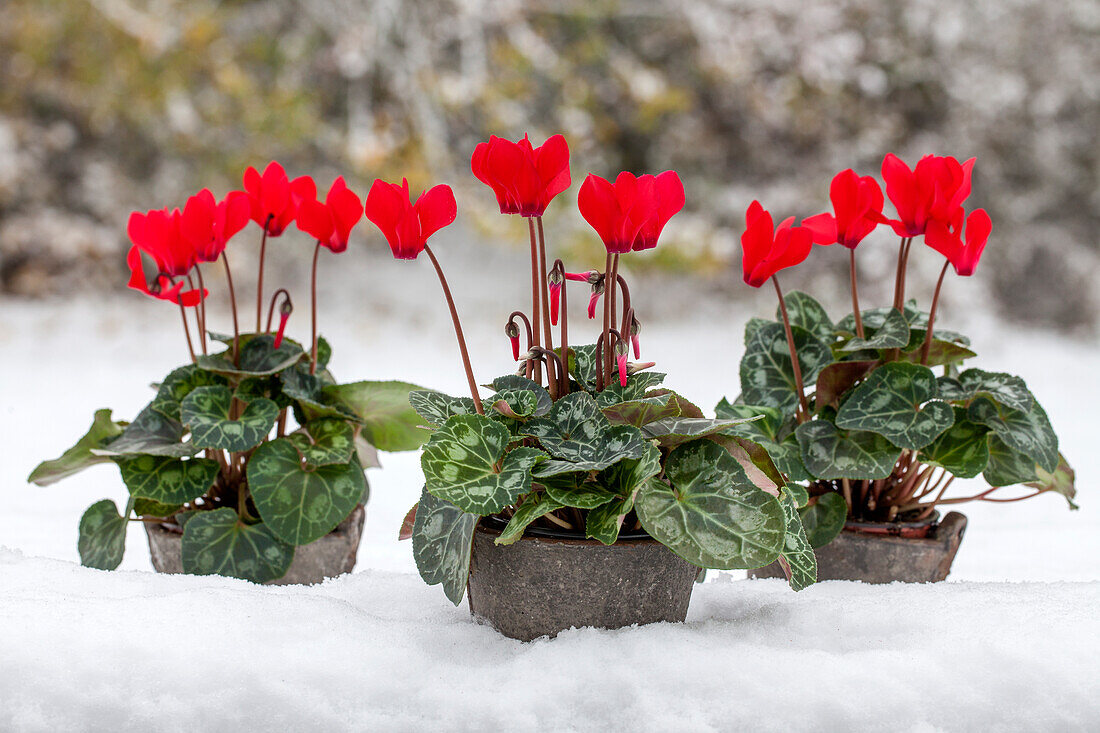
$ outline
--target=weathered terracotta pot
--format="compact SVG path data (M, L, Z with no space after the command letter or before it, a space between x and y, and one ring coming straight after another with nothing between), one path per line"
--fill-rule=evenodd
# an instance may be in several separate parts
M943 581L947 576L962 540L968 519L959 512L950 512L936 525L934 517L922 523L877 524L849 522L839 536L829 544L815 551L818 565L818 580L856 580L873 584L888 583L896 581L918 583ZM749 571L750 578L785 578L777 562L765 567Z
M594 540L545 536L526 536L511 546L498 546L493 542L500 529L478 526L473 539L471 570L467 590L471 613L508 637L527 641L575 627L616 628L660 622L681 622L685 619L695 578L700 570L682 559L648 536L625 536L610 547Z
M312 543L295 548L294 558L284 577L265 583L271 585L289 585L293 584L312 585L349 572L354 568L365 519L364 507L360 504L331 533ZM157 573L182 574L182 530L178 525L144 523L148 539L152 564Z

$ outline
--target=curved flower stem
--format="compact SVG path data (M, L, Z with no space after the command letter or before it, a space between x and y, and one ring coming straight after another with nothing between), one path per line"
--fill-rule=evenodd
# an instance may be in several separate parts
M547 361L547 370L548 378L552 371L559 376L563 376L563 363L558 354L551 350L543 347L534 346L531 351ZM550 365L553 361L553 366Z
M272 328L274 309L275 311L276 302L281 294L288 302L290 299L289 292L284 288L280 288L273 293L270 301L266 325L264 333L270 333Z
M526 344L528 353L535 345L533 342L531 322L523 312L518 310L512 312L508 319L509 324L518 317L522 321L525 327L527 339ZM533 366L533 359L526 359L526 374L527 378L531 378Z
M538 260L538 247L536 231L536 224L533 217L527 217L529 228L531 259L532 312L531 317L534 342L538 345L542 345L541 338L540 298ZM533 367L533 378L535 382L541 384L541 362L535 360Z
M480 415L484 415L484 409L477 388L477 384L474 378L462 329L456 308L447 281L439 263L429 246L425 243L424 249L435 268L449 308L459 345L462 359L476 412Z
M312 341L310 375L316 374L317 362L318 334L317 331L317 274L319 254L322 244L318 239L313 257L311 277L311 309Z
M261 247L259 261L257 292L256 333L260 331L262 311L263 288L264 268L266 249L266 242L268 235L268 225L273 217L273 214L269 214L263 226L263 232L261 242Z
M542 216L534 217L537 227L539 254L539 269L541 288L541 299L542 331L543 341L541 345L551 351L553 350L548 289L545 238ZM548 368L547 373L547 379L551 394L557 393L557 375Z
M616 272L616 281L622 293L623 309L623 317L619 331L623 334L630 334L630 324L627 313L632 311L630 291L626 281L623 277Z
M853 308L855 323L857 337L861 339L865 337L860 308L859 304L857 278L855 255L855 248L849 249L850 255L850 278Z
M942 285L950 262L946 260L939 276L934 292L929 314L928 325L922 350L921 361L921 365L927 365L933 338L933 330L936 313Z
M785 302L777 277L773 274L772 279L779 301L782 318L790 352L795 383L801 408L801 414L797 416L797 420L800 424L809 418L809 411L804 389L803 379L794 341L793 335Z
M224 249L221 256L225 269L233 319L234 336L233 347L233 361L235 366L238 366L239 348L239 330L237 306L234 287L229 264Z

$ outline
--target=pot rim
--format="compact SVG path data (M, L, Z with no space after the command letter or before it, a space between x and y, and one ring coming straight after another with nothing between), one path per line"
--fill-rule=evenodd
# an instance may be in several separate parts
M644 533L621 536L611 545L607 545L597 540L578 536L574 534L569 536L563 531L559 537L551 530L535 528L535 533L529 534L525 533L517 542L530 541L585 547L600 547L609 548L659 544L663 546L659 541ZM495 536L500 536L506 523L497 517L487 516L477 523L475 531L484 534ZM498 525L500 527L486 526L486 520Z
M914 521L870 522L859 520L847 520L842 531L864 535L900 537L910 539L925 539L935 532L940 520L940 514L937 510L933 510L932 514L923 519Z

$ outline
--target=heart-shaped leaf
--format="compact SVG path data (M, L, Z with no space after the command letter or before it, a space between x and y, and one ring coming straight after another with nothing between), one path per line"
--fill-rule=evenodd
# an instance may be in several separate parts
M1034 400L1030 411L1016 410L995 402L987 397L975 397L968 409L968 417L973 421L987 426L1010 448L1027 456L1048 472L1053 472L1059 463L1058 440L1042 407Z
M648 439L656 439L662 447L674 447L684 443L716 434L737 425L752 422L761 418L758 414L744 418L709 419L705 418L668 418L647 424L641 428L643 435Z
M910 325L900 310L891 309L879 322L875 319L864 317L865 338L854 337L840 349L846 352L868 349L886 349L906 347L910 338Z
M454 397L438 392L425 390L410 391L409 402L425 424L434 427L442 425L446 420L455 415L468 415L477 414L473 399L469 397Z
M634 508L647 532L682 558L700 567L723 569L760 567L774 561L782 551L785 528L783 512L775 498L752 485L742 468L721 446L709 441L698 441L675 448L668 456L665 466L666 481L654 477L648 480L638 493Z
M596 394L596 400L599 407L604 408L623 402L638 400L644 396L647 391L661 384L667 376L663 373L643 371L628 376L626 385L620 384L617 377L603 390Z
M430 494L425 488L418 504L412 533L413 553L419 574L428 585L442 584L446 596L456 607L461 602L468 580L473 534L481 516L461 511L456 505Z
M666 418L679 416L681 411L679 405L671 401L672 393L666 393L661 395L643 398L619 403L603 408L603 412L612 425L632 425L637 427Z
M795 433L801 449L803 463L810 474L820 479L829 480L845 478L854 479L877 479L889 476L901 454L901 449L892 444L880 434L863 431L839 431L835 425L824 420L815 420L801 424Z
M220 449L232 452L243 451L257 446L271 432L280 410L274 401L258 397L248 404L238 418L230 419L230 412L233 396L232 390L225 386L206 386L193 389L181 403L181 420L191 431L193 445L202 448Z
M310 375L308 364L299 363L281 372L277 377L281 386L281 392L283 397L296 403L302 417L306 421L324 418L336 418L353 421L357 423L361 422L359 416L350 408L331 399L324 394L324 389L334 384L325 371Z
M740 363L740 377L744 403L791 409L799 403L788 343L783 324L765 323L753 332ZM796 348L804 384L808 385L813 383L822 369L834 360L830 347L806 330L792 325L792 334Z
M228 507L210 511L197 512L185 523L182 541L182 564L184 572L195 575L219 575L247 580L256 583L264 583L283 577L289 568L294 556L294 548L279 539L265 523L248 525L241 522L236 512Z
M990 458L988 441L985 435L990 431L987 427L969 420L966 409L955 407L955 424L921 451L922 460L928 464L941 467L955 476L961 478L974 478L985 470Z
M772 322L765 319L757 317L751 317L745 324L743 331L743 342L746 347L749 344L756 331L761 327Z
M937 396L936 378L931 369L920 365L900 362L891 362L876 369L850 395L837 413L836 426L843 429L875 432L885 437L895 445L913 450L925 447L954 423L954 413L950 405L943 402L929 401Z
M537 479L538 483L544 486L547 497L561 506L575 507L581 509L592 509L616 498L616 493L610 490L601 484L590 481L583 481L582 474L562 474L551 477Z
M227 381L223 376L200 368L194 364L189 364L172 371L163 381L154 400L150 403L150 407L168 418L175 420L180 420L180 403L193 389L203 386L225 385Z
M784 298L786 305L791 326L798 326L828 343L834 339L835 327L821 304L811 296L801 291L796 290L785 294ZM782 322L782 311L777 307L775 320Z
M895 318L894 313L897 309L890 307L881 307L861 311L863 324L866 331L876 331L884 327L887 322ZM914 299L910 299L905 305L902 314L907 323L913 328L926 327L927 323L927 314L918 308ZM837 330L847 334L855 334L855 322L853 313L849 313L836 324Z
M651 443L647 442L641 457L634 459L625 459L600 472L597 479L598 483L614 495L621 497L633 497L645 482L651 477L661 473L661 451Z
M729 403L724 397L716 407L716 416L720 419L740 419L757 417L758 419L734 425L723 430L723 434L747 439L759 445L768 453L777 469L791 481L807 481L810 477L802 463L800 448L792 432L784 427L784 413L776 408ZM780 486L785 482L779 481Z
M876 360L853 361L836 362L825 367L818 376L815 391L815 410L819 411L826 406L838 407L841 396L867 375L880 363Z
M49 485L93 465L109 461L107 456L94 454L92 450L106 447L110 441L123 433L125 423L114 422L111 418L111 409L101 409L96 411L92 425L80 440L56 459L41 462L32 472L26 480L39 486Z
M1036 467L1037 480L1026 484L1027 486L1044 491L1051 491L1063 495L1072 511L1079 508L1072 500L1076 496L1075 479L1075 472L1069 465L1064 456L1060 455L1059 465L1054 472L1048 472L1040 467Z
M546 454L532 448L518 448L505 454L511 435L505 427L487 417L476 415L458 415L450 418L432 436L424 448L421 463L428 491L437 497L453 503L463 511L484 515L496 513L530 491L532 482L531 467Z
M101 456L158 455L164 456L183 457L192 456L199 452L200 448L192 442L182 442L184 429L180 422L165 417L147 405L139 414L132 423L126 426L121 435L108 443L103 449L90 449L94 455Z
M132 496L144 498L168 505L181 505L204 495L213 485L220 468L216 461L203 458L193 458L185 461L177 458L144 455L116 459L124 483Z
M517 509L500 535L493 541L498 545L509 545L514 543L522 537L527 527L533 522L543 516L564 506L553 499L547 493L531 493Z
M79 524L78 549L82 566L103 570L115 570L123 559L127 524L127 520L131 507L127 507L126 516L120 515L116 504L113 500L104 499L90 506L83 515Z
M922 347L919 343L913 350L901 353L899 359L913 363L923 363L927 366L932 367L950 364L957 364L977 356L975 352L957 343L937 339L933 340L926 361L924 356Z
M144 498L135 498L133 510L136 516L143 517L170 518L177 514L182 509L182 505L177 505L165 504Z
M287 437L301 454L303 460L310 466L320 466L340 464L347 464L355 451L355 430L347 421L339 419L321 419L312 421L298 431Z
M231 348L216 355L205 355L197 357L196 364L202 369L231 377L271 375L281 371L307 357L301 346L285 337L277 350L274 346L275 336L265 334L242 336L238 365L234 365Z
M494 379L491 386L495 391L500 392L507 390L518 390L533 393L536 399L536 406L533 412L528 414L538 417L550 412L553 402L549 393L543 387L532 380L516 375L508 375Z
M784 542L781 557L786 563L790 573L789 584L793 590L799 591L815 583L817 578L817 567L816 556L805 532L796 501L787 489L780 492L779 503L783 513L785 524Z
M556 402L547 416L528 421L522 428L522 434L537 438L544 449L560 461L551 461L539 468L538 475L545 476L567 471L601 470L622 459L640 457L644 448L642 436L636 427L622 425L613 427L600 410L591 395L583 392L569 394Z
M490 417L496 417L487 411L492 410L501 416L513 421L522 421L532 416L538 408L537 398L534 392L526 390L512 389L506 389L498 392L485 401L485 408Z
M294 443L286 437L261 444L252 454L247 466L248 485L254 504L264 522L278 538L292 545L304 545L321 538L333 530L358 504L365 490L366 484L362 469L354 460L349 463L314 467L304 464Z
M597 383L600 366L596 361L596 344L591 344L570 347L570 359L569 368L570 376L586 389L594 391Z
M810 545L815 549L825 546L838 536L846 524L848 509L847 503L841 494L833 492L820 495L805 507L799 510L800 517Z
M667 395L669 398L669 405L677 407L677 413L672 417L680 417L701 418L705 417L703 411L696 405L677 393L668 389L661 388L647 391L644 398L653 398Z
M633 497L616 497L611 501L594 508L587 512L585 528L586 536L596 540L605 545L611 545L616 542L624 519L633 506Z
M938 381L941 398L952 401L960 401L968 403L978 396L986 397L1010 409L1029 413L1034 403L1034 399L1022 378L1004 373L987 372L973 367L961 373L957 378L941 377Z
M405 451L418 449L429 436L429 432L419 427L421 420L410 404L410 393L423 389L416 385L397 381L363 381L325 387L323 391L324 396L333 403L349 409L362 420L364 437L373 445L384 451Z
M993 487L1009 486L1038 480L1037 465L1033 459L1022 453L1013 449L995 433L991 433L987 436L989 448L989 460L982 477Z

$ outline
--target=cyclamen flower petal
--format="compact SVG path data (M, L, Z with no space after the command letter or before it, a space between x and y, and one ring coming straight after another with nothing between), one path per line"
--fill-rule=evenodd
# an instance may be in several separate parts
M969 195L971 187L971 174L976 159L972 158L960 164L954 157L925 155L912 170L897 156L891 153L886 155L882 165L882 175L886 185L886 195L894 205L899 218L887 220L899 236L908 237L925 234L930 221L938 221L943 224L949 224L959 218L963 203Z
M623 353L616 356L617 361L620 385L624 387L627 385L627 353Z
M582 215L600 237L609 253L618 254L655 247L665 224L683 208L685 201L682 183L675 171L667 171L655 176L649 174L637 177L628 172L621 172L613 184L601 177L591 174L585 179L578 196L578 207Z
M965 242L961 236L962 220L953 228L937 220L930 221L925 239L928 245L945 256L953 266L959 276L969 276L973 274L979 262L991 231L991 221L986 211L982 209L976 209L966 218L965 229Z
M511 344L513 356L513 360L518 361L519 359L519 346L520 346L518 334L513 336L508 336Z
M444 184L437 185L420 196L415 203L411 201L407 179L403 179L401 186L376 179L368 194L365 206L366 216L386 237L395 259L415 259L423 250L428 238L437 231L453 222L457 214L457 205L451 188Z
M364 214L363 203L354 192L347 188L343 177L338 177L332 185L323 204L315 199L306 198L299 202L296 214L296 222L299 229L315 238L319 243L337 254L346 250L351 230Z
M183 305L185 307L193 307L209 294L206 290L191 289L186 291L182 290L186 283L183 279L173 285L169 277L160 273L156 273L152 287L147 277L139 248L133 245L127 254L127 263L131 271L131 276L127 286L155 298Z
M244 228L250 218L250 205L248 196L242 191L232 191L220 202L216 202L212 193L208 189L204 189L188 199L181 216L181 236L194 248L197 262L213 262L219 257L232 237Z
M471 168L476 177L494 191L501 213L528 216L541 216L552 199L571 185L568 147L563 136L555 134L541 146L533 148L527 135L516 143L493 135L488 142L477 144L471 159Z
M550 314L551 324L556 326L558 323L561 290L564 284L563 282L556 282L551 281L549 284Z
M884 201L883 194L876 180L871 176L860 177L850 168L834 176L830 189L830 197L835 214L825 213L803 219L801 226L811 231L813 241L818 244L827 245L838 243L852 250L884 220L881 213Z
M290 181L283 168L278 162L272 161L265 169L262 175L250 166L243 175L243 183L250 202L251 219L266 229L269 236L280 236L296 215L299 201L303 200L316 199L316 185L310 176L303 176Z
M280 322L273 344L273 348L277 350L280 348L284 335L286 325L288 321L290 314L289 312L284 311L280 313Z
M589 320L595 318L595 310L598 303L599 299L603 293L603 289L594 289L590 297L590 298L587 310Z
M177 209L171 210L164 209L149 211L145 213L133 212L129 219L127 230L130 242L149 255L155 262L160 272L171 277L183 276L195 266L197 259L196 249L193 243L183 238L181 228L181 212Z
M753 287L760 287L778 271L802 263L810 253L812 246L812 235L809 229L792 226L794 218L790 217L773 230L772 215L760 205L758 201L752 201L746 213L747 228L741 237L743 252L743 275L745 282Z

